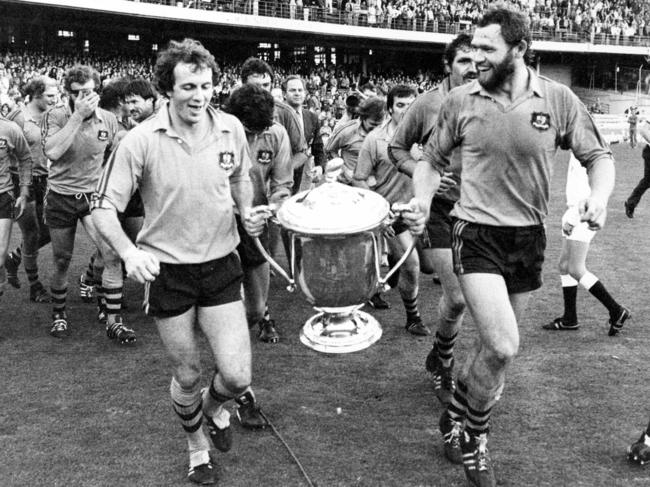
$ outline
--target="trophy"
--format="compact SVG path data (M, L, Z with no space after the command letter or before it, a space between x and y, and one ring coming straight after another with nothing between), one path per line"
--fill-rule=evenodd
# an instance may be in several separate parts
M414 242L384 278L380 275L383 246L383 231L405 207L391 208L386 200L375 192L334 182L329 161L327 182L297 194L285 201L275 215L275 221L288 233L290 245L288 274L256 241L258 248L276 271L288 281L288 291L294 292L296 284L318 313L308 319L301 330L300 339L303 344L319 352L332 353L349 353L367 348L382 336L381 325L374 317L360 309L375 292L388 289L386 282L406 259L415 246Z

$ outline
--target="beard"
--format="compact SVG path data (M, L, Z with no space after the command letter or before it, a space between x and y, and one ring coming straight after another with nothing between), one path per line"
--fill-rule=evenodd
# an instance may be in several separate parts
M492 69L490 74L479 71L479 75L478 79L481 86L485 89L489 91L493 90L500 86L515 70L514 56L511 50L510 50L502 61L498 64L492 65Z

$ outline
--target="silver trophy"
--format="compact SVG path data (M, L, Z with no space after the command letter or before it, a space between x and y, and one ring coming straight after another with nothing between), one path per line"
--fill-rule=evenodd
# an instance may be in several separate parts
M258 243L258 247L275 270L288 281L288 291L294 291L297 284L308 301L319 312L307 320L301 330L300 339L303 344L317 351L328 353L347 353L365 349L378 340L382 334L381 326L374 317L360 309L375 292L388 289L386 282L413 250L414 243L383 279L380 274L383 245L382 231L395 220L396 215L384 198L375 192L336 183L329 165L327 182L297 194L285 201L275 216L276 221L289 235L290 249L288 274Z

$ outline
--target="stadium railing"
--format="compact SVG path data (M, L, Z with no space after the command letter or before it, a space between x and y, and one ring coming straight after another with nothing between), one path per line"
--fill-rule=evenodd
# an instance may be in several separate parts
M448 34L454 35L473 28L470 20L446 21L435 19L428 21L418 17L407 19L402 16L391 18L386 11L380 16L370 17L367 10L343 11L334 7L312 6L297 7L286 0L130 0L136 2L185 8L237 13L250 15L291 19L382 29L403 30ZM579 43L588 43L600 45L643 46L650 46L650 37L636 35L632 37L619 36L603 33L578 32L567 29L541 29L532 32L534 40Z

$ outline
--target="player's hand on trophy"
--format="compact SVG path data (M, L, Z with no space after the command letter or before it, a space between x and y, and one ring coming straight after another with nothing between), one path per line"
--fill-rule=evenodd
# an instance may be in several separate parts
M128 277L142 283L155 280L160 271L160 264L156 256L149 252L136 248L138 247L132 246L122 257Z
M606 209L606 202L599 198L591 195L590 197L580 202L579 207L580 221L585 221L589 224L589 228L595 231L599 230L604 226L607 212Z
M242 223L247 233L252 237L259 237L262 233L266 224L266 220L273 215L273 210L271 206L267 205L260 205L258 206L245 208L242 217Z
M452 177L453 173L451 172L445 172L441 178L440 184L437 191L437 194L443 194L445 193L457 185L457 181Z
M415 235L423 234L428 216L427 211L422 209L428 207L417 198L413 198L408 202L408 207L401 211L401 216L404 222L409 228L410 232Z

